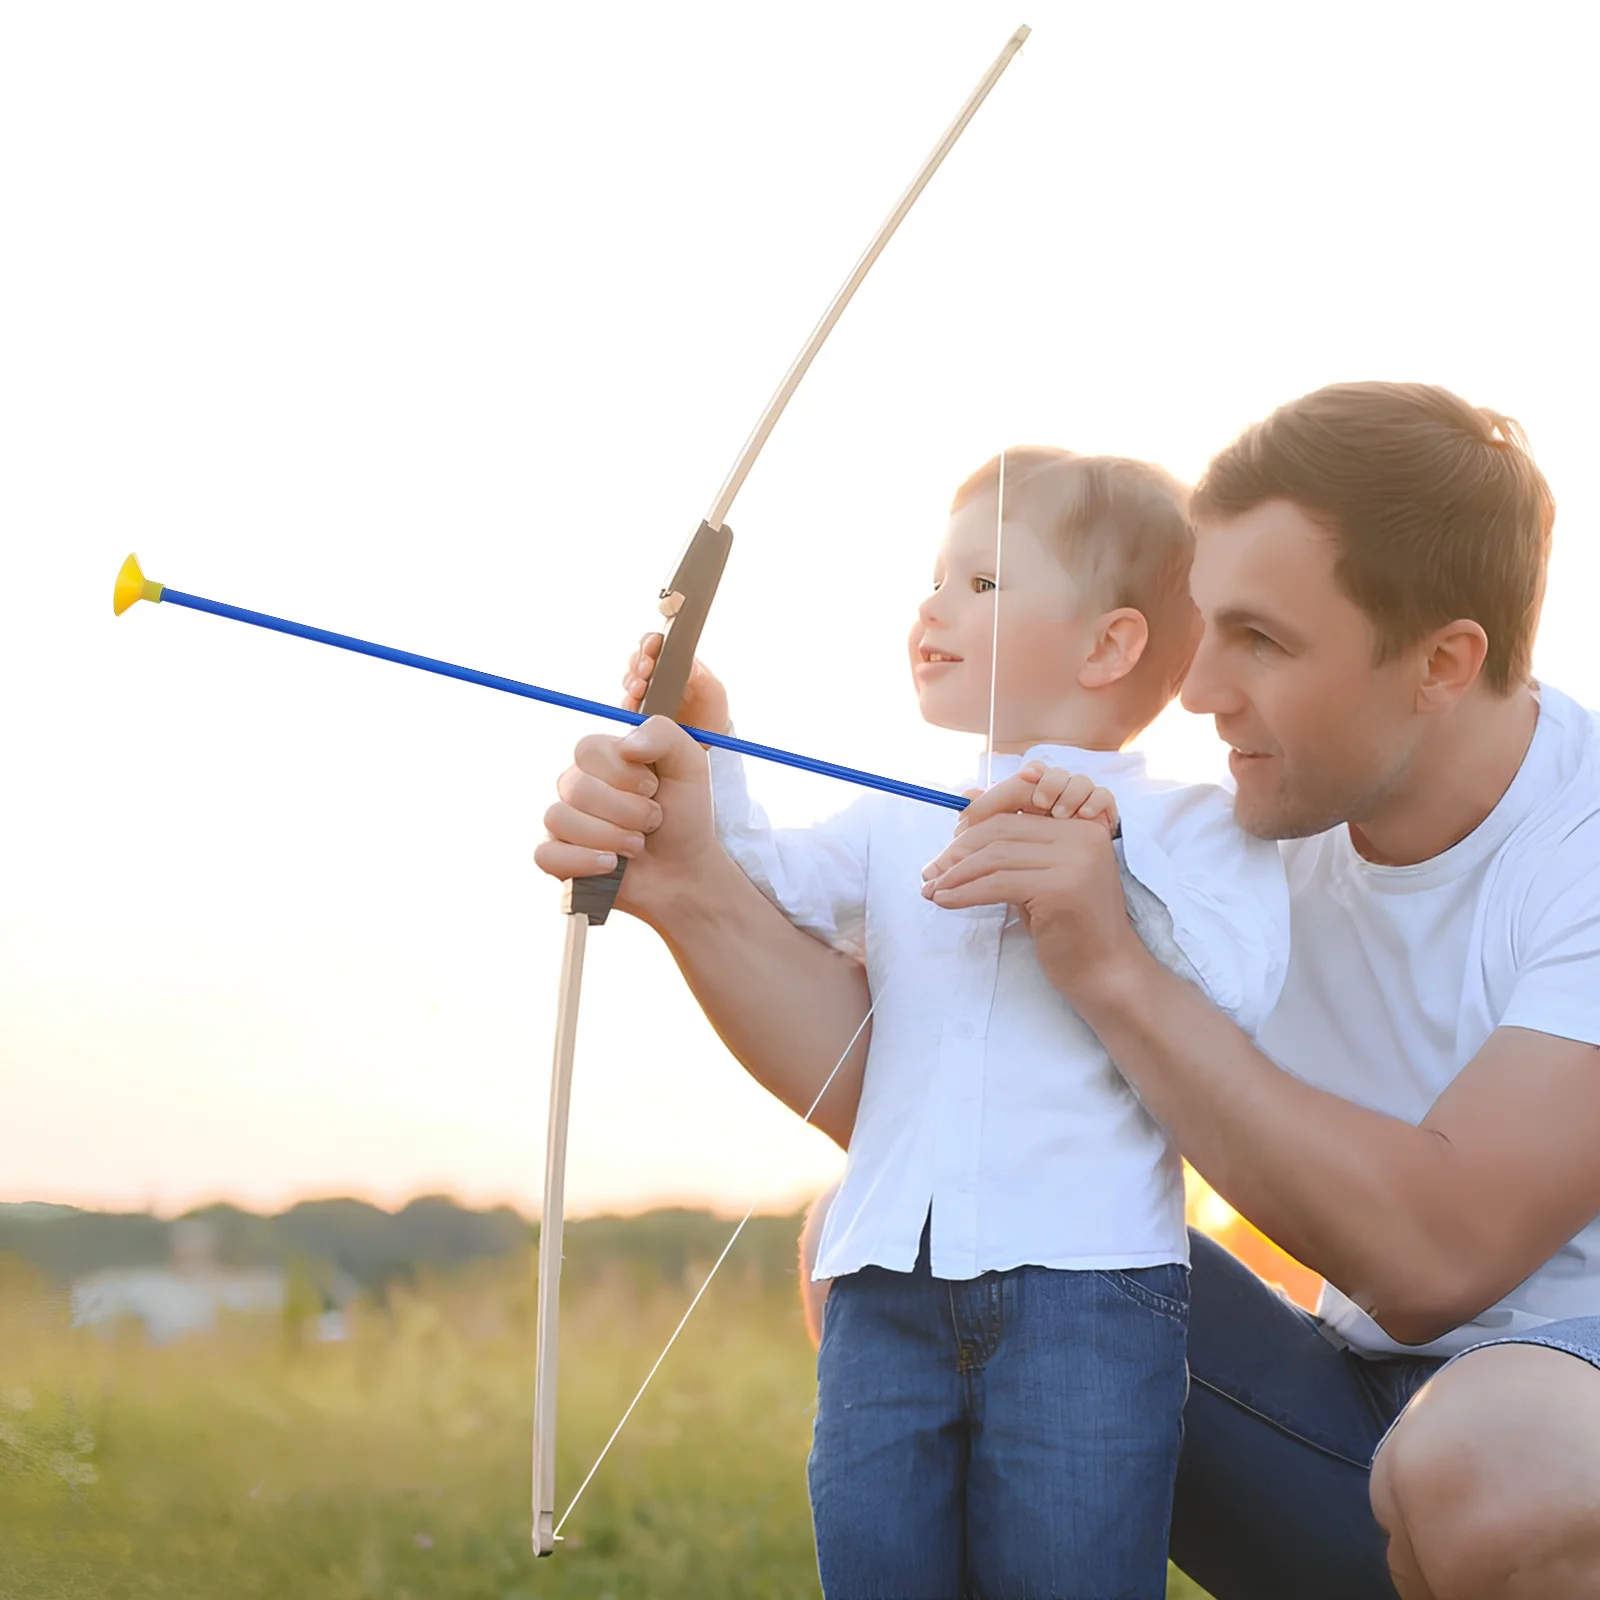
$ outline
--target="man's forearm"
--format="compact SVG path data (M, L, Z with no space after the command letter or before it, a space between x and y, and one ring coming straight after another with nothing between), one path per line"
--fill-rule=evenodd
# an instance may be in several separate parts
M642 916L665 941L696 1000L730 1051L762 1086L798 1114L805 1116L838 1063L838 1070L809 1120L842 1147L848 1145L859 1098L870 1027L862 1027L870 1005L866 976L859 964L791 925L720 850L688 892L662 894Z
M1310 1087L1277 1067L1194 987L1147 958L1123 962L1103 980L1074 995L1075 1003L1150 1111L1168 1130L1181 1151L1222 1196L1274 1241L1340 1287L1403 1343L1422 1343L1450 1326L1438 1309L1449 1297L1449 1146L1440 1136Z

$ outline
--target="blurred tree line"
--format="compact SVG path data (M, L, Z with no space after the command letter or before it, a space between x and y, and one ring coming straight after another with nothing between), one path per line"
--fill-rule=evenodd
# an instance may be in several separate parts
M165 1266L173 1260L173 1229L178 1222L204 1221L214 1241L214 1261L224 1268L274 1267L287 1270L294 1262L325 1262L380 1299L394 1283L412 1283L423 1270L446 1270L473 1262L505 1257L537 1247L539 1228L507 1205L478 1212L446 1196L417 1197L393 1213L359 1198L306 1200L276 1215L260 1215L223 1202L199 1208L171 1220L144 1213L108 1213L45 1204L0 1205L0 1256L17 1256L60 1285L107 1268ZM726 1243L735 1223L704 1210L661 1209L630 1217L600 1216L566 1223L563 1278L578 1283L619 1275L643 1285L655 1281L675 1288L700 1279ZM724 1272L765 1284L794 1280L800 1215L751 1218Z

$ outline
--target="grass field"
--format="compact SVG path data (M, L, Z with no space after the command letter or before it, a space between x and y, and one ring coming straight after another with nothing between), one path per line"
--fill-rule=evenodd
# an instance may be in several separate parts
M568 1525L569 1538L554 1558L536 1564L529 1553L527 1508L533 1328L527 1257L393 1292L389 1307L361 1306L345 1343L314 1343L277 1318L240 1319L207 1336L151 1348L135 1325L110 1336L69 1328L64 1298L14 1258L0 1258L0 1596L5 1600L231 1600L236 1597L309 1600L539 1600L543 1597L797 1600L818 1595L803 1472L814 1392L813 1359L793 1290L729 1263ZM686 1292L615 1270L577 1281L564 1301L560 1482L563 1507L681 1313ZM1175 1575L1170 1596L1204 1597Z

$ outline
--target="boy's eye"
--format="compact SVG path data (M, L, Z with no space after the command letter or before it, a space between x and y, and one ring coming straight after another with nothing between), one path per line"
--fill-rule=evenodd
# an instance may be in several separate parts
M972 579L972 588L975 593L985 593L995 589L996 585L992 579L986 577L976 576Z

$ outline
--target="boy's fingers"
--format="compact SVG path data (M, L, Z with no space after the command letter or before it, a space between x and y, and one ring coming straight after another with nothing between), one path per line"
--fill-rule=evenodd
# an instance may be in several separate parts
M958 834L984 821L1003 814L1033 810L1031 798L1041 773L1028 774L1028 768L1021 772L982 791L960 815L956 827Z
M1115 798L1109 790L1103 787L1096 787L1079 809L1079 816L1094 817L1109 815L1115 817L1116 811Z
M1093 792L1094 786L1091 780L1081 775L1074 775L1069 777L1061 789L1059 794L1049 808L1051 815L1060 818L1078 814Z
M1059 800L1064 790L1073 780L1073 775L1065 770L1052 768L1045 771L1038 780L1033 796L1033 805L1041 811L1049 812Z

